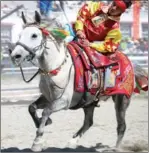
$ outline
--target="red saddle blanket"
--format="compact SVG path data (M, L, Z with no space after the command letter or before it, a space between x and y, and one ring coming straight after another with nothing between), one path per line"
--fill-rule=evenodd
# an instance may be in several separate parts
M130 97L134 90L134 74L132 65L128 58L122 52L118 51L110 55L106 55L106 56L89 47L83 47L85 48L80 47L77 43L73 42L70 42L67 46L68 49L71 55L72 59L74 63L75 71L75 91L80 92L91 92L91 94L96 94L97 90L99 90L99 84L100 82L95 85L97 86L92 86L92 88L88 88L88 85L90 81L92 73L93 67L97 69L99 74L99 75L104 77L106 68L108 67L112 67L112 71L115 76L115 85L112 87L107 87L102 91L102 95L124 94L129 97ZM121 73L118 73L118 69L119 71Z

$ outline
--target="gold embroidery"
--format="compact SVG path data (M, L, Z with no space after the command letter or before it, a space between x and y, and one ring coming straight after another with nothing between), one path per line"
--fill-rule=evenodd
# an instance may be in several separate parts
M132 69L130 69L128 75L127 73L126 79L120 86L121 90L122 88L125 89L128 93L130 95L131 95L133 90L133 82L134 84L133 77L133 73Z
M122 59L124 63L124 64L129 65L129 62L127 58L124 54L119 51L118 52L118 57L119 55L121 60Z

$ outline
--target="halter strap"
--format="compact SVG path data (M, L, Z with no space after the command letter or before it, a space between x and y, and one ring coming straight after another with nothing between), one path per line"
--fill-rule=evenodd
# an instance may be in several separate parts
M59 52L59 49L57 45L53 39L52 40L53 36L51 39L50 31L47 30L47 27L42 26L38 25L35 24L37 23L31 23L33 24L28 24L25 26L24 27L24 28L29 27L36 27L41 30L41 31L44 37L45 35L45 37L49 36L49 38L53 41L56 46ZM53 75L57 75L66 61L66 58L65 58L61 65L57 68L48 72L44 70L40 69L39 68L39 73L43 75L49 75L49 74ZM41 45L46 42L43 42L42 40L41 44L33 49L30 48L24 44L20 42L17 42L16 45L20 45L21 46L30 53L31 53L32 57L32 59L34 58L36 50L40 49L38 48L43 46ZM47 48L46 45L45 48Z

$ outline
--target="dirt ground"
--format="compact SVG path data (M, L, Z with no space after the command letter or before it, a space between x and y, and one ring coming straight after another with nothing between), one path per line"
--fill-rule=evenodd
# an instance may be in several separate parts
M106 151L106 146L111 148L115 145L116 139L116 120L114 106L112 99L104 103L101 103L101 107L95 109L94 120L94 124L80 140L79 143L80 146L77 149L65 148L68 142L71 138L74 133L80 128L83 122L84 115L82 109L74 111L66 110L68 111L61 111L51 115L51 117L53 124L45 128L45 132L44 136L45 144L44 143L45 152L97 152L95 151L102 152ZM28 112L28 108L29 102L22 104L20 100L16 105L15 103L9 104L3 103L1 109L1 152L22 152L29 151L35 137L36 129L32 120ZM148 98L133 98L127 112L126 117L127 129L125 135L122 146L122 151L131 152L129 151L138 152L144 151L148 152Z

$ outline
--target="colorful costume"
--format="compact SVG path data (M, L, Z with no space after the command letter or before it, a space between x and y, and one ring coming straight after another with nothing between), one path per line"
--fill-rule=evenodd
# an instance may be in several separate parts
M116 51L118 47L122 37L119 27L119 21L120 17L118 15L117 17L109 16L107 12L108 12L108 8L110 7L101 2L90 2L88 3L87 3L80 9L78 14L76 24L75 22L75 27L76 33L78 30L82 30L85 33L86 37L91 43L90 42L90 47L94 48L98 51L103 53L110 52L114 52Z
M47 25L43 23L41 23L40 26L40 28L44 34L45 35L47 35L48 36L50 32L53 36L58 37L64 40L65 43L71 42L74 38L75 36L75 34L71 25L70 24L66 24L64 28L52 28L52 30L49 26L48 28Z

